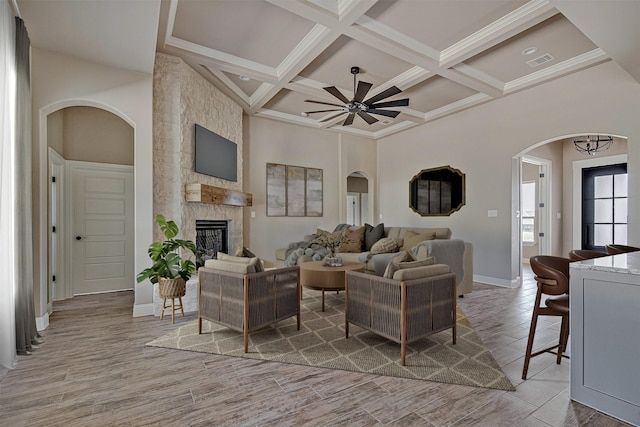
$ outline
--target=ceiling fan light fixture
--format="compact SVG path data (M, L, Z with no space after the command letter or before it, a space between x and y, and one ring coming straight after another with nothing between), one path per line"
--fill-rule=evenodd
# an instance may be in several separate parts
M242 81L248 81L251 79L248 76L240 75L239 78Z
M341 126L348 126L352 124L356 114L371 126L379 120L370 114L386 116L395 118L401 112L394 110L387 110L381 109L387 107L394 107L409 106L409 98L391 101L378 102L382 100L402 92L399 88L393 86L365 100L367 94L374 84L362 81L358 82L356 78L360 71L360 67L354 66L349 70L354 77L353 98L350 100L334 86L328 87L324 87L323 89L341 101L343 105L321 101L305 100L307 102L338 107L330 110L306 111L303 116L313 113L320 113L336 111L340 111L340 113L321 120L321 122L332 120L348 112L348 115Z
M578 137L573 140L574 146L576 150L587 155L595 156L597 153L608 150L613 142L613 136L607 136L599 135L591 136L587 135Z

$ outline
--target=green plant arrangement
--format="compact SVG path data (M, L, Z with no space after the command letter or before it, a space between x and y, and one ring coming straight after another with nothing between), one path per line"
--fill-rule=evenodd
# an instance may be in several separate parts
M153 262L152 266L145 269L138 274L137 279L138 284L147 279L149 279L154 284L159 282L161 278L172 279L182 278L185 282L196 271L196 265L191 259L183 259L178 252L180 250L187 250L191 251L198 262L201 262L200 256L197 252L195 242L188 240L174 239L179 231L178 227L174 221L167 221L163 215L157 215L155 219L162 231L166 239L164 242L153 242L149 247L148 252L149 256Z

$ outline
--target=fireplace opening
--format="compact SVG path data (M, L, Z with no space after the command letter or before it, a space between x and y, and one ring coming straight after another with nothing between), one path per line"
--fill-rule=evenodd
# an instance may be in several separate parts
M229 221L219 220L196 220L196 249L202 258L203 262L209 259L216 259L218 252L228 253L228 233ZM203 265L198 263L198 268Z

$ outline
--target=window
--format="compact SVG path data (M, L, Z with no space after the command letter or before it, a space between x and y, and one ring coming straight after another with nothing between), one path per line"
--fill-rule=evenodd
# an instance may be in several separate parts
M626 170L626 164L615 165L583 169L583 202L582 245L584 249L603 249L606 244L627 244L627 212L628 190L628 176Z
M522 182L521 199L522 239L522 243L535 244L535 235L536 225L535 221L536 213L536 182Z

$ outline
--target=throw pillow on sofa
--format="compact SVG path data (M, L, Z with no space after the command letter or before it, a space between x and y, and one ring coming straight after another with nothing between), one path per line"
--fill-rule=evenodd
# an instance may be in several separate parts
M371 248L370 253L375 254L390 253L397 252L400 246L401 246L400 239L394 238L390 238L386 237L388 238L383 238L377 241Z
M404 243L401 250L411 251L410 250L419 243L426 240L434 240L436 233L434 232L428 233L424 233L420 234L412 231L407 231L404 236Z
M449 266L445 264L433 264L433 265L411 268L400 269L395 272L393 278L395 280L411 280L418 279L426 277L431 277L439 275L446 274L450 272Z
M250 257L252 258L244 257L239 257L226 254L227 253L219 252L217 254L217 259L221 261L231 262L253 266L254 272L260 272L264 271L264 269L261 260L257 257Z
M406 251L401 251L398 255L391 259L388 264L382 277L387 278L392 278L395 270L392 266L393 264L398 265L398 264L410 261L415 261L412 255Z
M343 234L343 230L340 230L332 232L318 228L316 232L316 238L314 242L324 247L323 243L317 239L318 237L327 235L326 236L331 239L335 240L339 239Z
M204 268L212 269L232 273L245 274L256 273L254 265L230 261L225 261L218 259L210 259L205 261Z
M397 271L403 269L422 267L433 265L437 262L434 257L429 257L425 259L419 261L414 259L411 254L406 253L410 256L406 256L402 259L399 259L399 257L394 258L388 265L382 277L393 279Z
M366 252L370 251L372 246L378 241L384 237L384 223L381 223L375 226L375 227L365 222L365 231L364 236L363 251Z
M341 244L337 249L337 252L342 253L361 253L364 238L365 228L363 225L358 227L351 227L343 231L346 241Z

